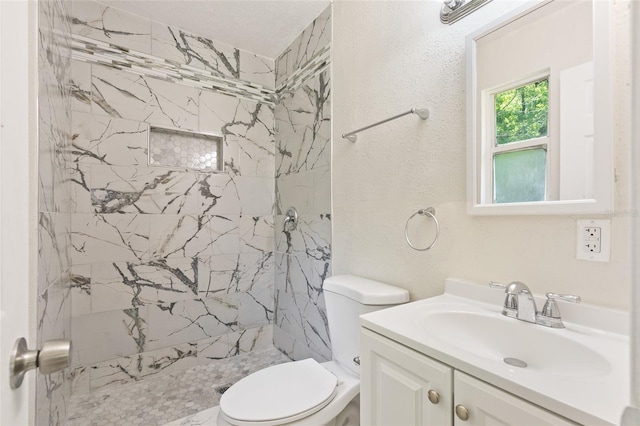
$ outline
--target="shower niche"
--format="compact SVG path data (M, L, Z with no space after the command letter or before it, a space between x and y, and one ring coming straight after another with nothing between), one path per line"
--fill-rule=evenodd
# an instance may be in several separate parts
M188 131L177 129L150 126L148 145L148 162L150 166L174 168L213 172L223 172L223 138L218 135Z

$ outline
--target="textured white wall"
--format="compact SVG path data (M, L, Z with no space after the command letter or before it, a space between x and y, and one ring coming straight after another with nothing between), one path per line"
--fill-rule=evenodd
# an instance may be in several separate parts
M350 273L376 279L407 288L415 300L442 293L445 277L452 276L482 281L524 281L537 293L551 291L580 294L585 302L628 309L630 273L629 234L629 61L629 4L626 0L615 3L616 79L615 99L616 213L612 218L612 246L610 263L579 261L575 259L577 216L472 217L466 214L465 59L465 36L506 12L522 4L514 1L496 0L451 26L439 23L440 1L336 1L334 5L333 84L334 117L333 128L333 274ZM434 205L441 225L441 241L429 252L417 252L408 247L403 236L405 221L416 209ZM353 144L342 139L341 134L413 107L430 107L432 115L425 123L412 115L360 134L358 142Z

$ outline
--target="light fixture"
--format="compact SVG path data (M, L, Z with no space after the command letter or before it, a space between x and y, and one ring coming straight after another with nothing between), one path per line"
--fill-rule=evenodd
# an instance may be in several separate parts
M492 0L445 0L440 12L440 19L442 23L451 25L458 20L463 18Z

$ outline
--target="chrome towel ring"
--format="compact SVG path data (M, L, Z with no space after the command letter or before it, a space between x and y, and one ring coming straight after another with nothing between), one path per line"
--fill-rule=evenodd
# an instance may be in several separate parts
M405 228L405 237L406 241L411 248L418 251L426 251L432 248L436 243L438 239L440 231L438 220L435 216L435 210L432 206L428 208L419 210L410 216L406 223ZM429 216L434 222L436 227L436 231L435 236L433 240L430 245L425 248L418 248L413 245L409 238L408 231L409 222L417 215Z

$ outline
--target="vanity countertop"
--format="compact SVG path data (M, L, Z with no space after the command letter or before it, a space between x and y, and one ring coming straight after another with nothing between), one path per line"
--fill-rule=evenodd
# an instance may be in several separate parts
M629 316L626 312L585 304L576 305L558 302L566 328L554 329L501 316L504 293L488 286L457 279L447 279L443 295L378 311L361 316L361 325L415 350L574 421L590 425L617 425L629 400L630 372ZM513 357L512 351L529 363L527 369L506 365L502 358ZM537 307L543 306L544 298L536 296ZM487 334L486 329L495 325L496 329Z

